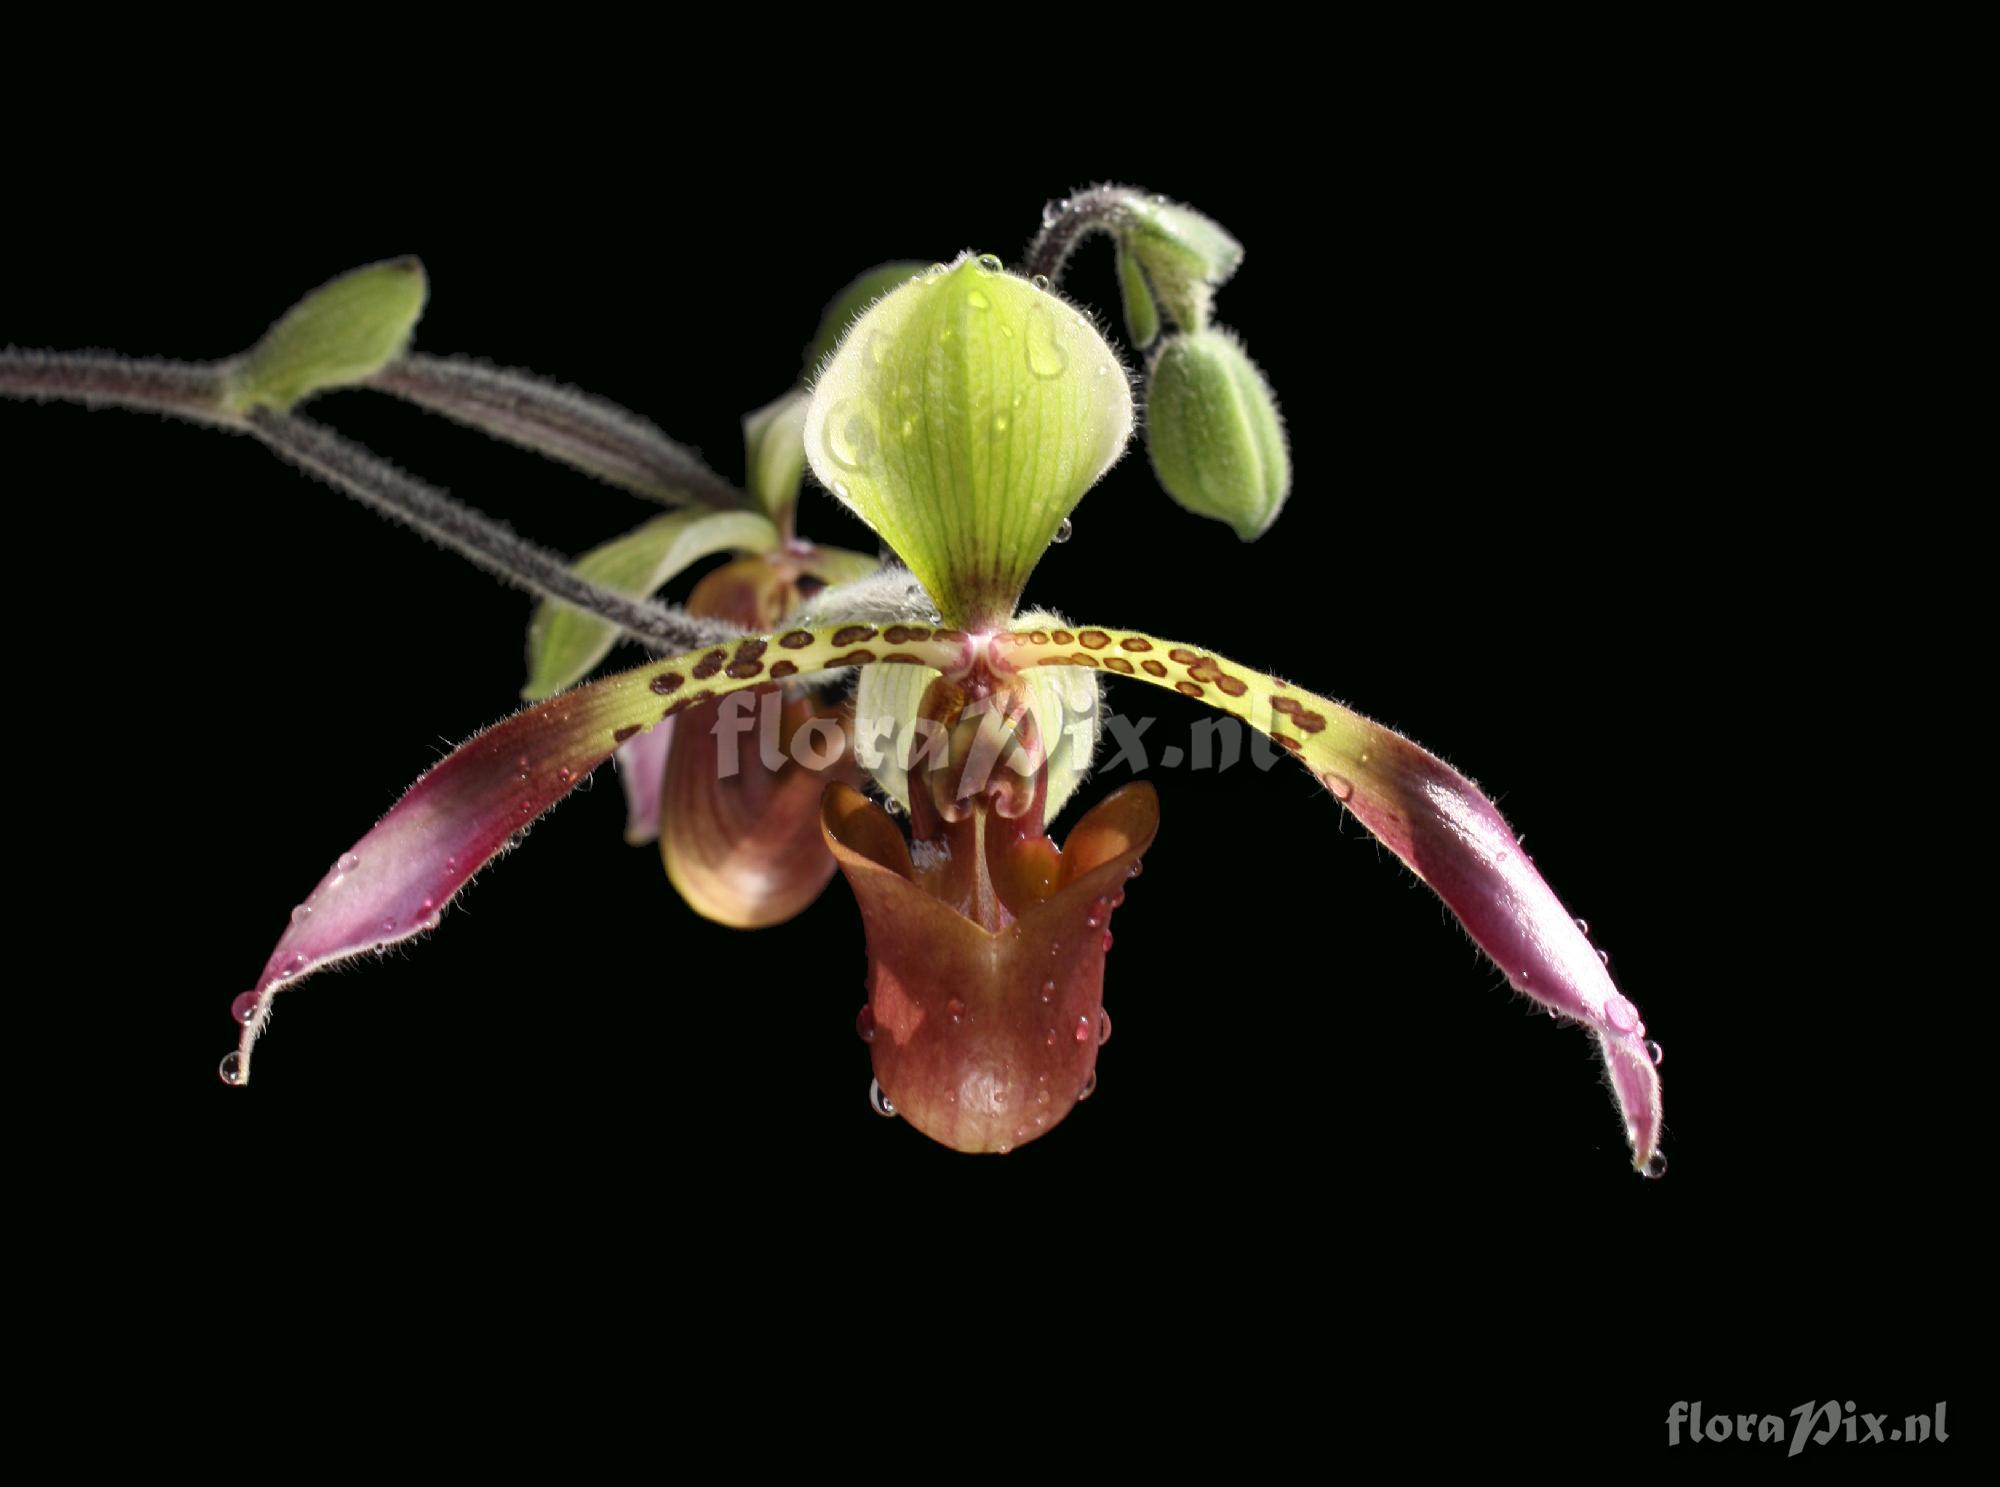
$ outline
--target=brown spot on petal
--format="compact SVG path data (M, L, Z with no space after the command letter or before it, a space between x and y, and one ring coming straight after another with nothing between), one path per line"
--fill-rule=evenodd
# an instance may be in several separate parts
M1299 730L1309 733L1317 733L1326 727L1326 719L1321 715L1308 709L1294 698L1279 697L1272 700L1272 707L1277 711L1291 716Z
M885 663L918 664L926 664L921 658L913 654L899 652L886 654L880 659Z
M686 680L679 672L667 671L655 676L649 684L651 690L657 694L666 695L678 690Z
M1295 754L1303 752L1303 744L1298 740L1290 736L1273 734L1272 735L1279 744Z
M1244 695L1248 691L1247 684L1237 678L1225 675L1219 675L1216 679L1216 685L1229 696L1235 697Z
M1205 697L1205 688L1195 683L1187 681L1176 682L1176 689L1186 695L1195 698Z
M1172 660L1184 666L1196 664L1201 660L1199 654L1182 647L1175 647L1170 650L1169 654Z
M1087 649L1096 650L1106 648L1110 643L1110 637L1107 633L1100 630L1091 629L1080 632L1078 637L1079 643Z
M1135 668L1131 662L1121 657L1112 656L1105 658L1103 663L1104 667L1120 674L1131 675L1135 673Z
M766 642L760 639L747 639L740 643L732 660L736 665L760 659L768 648Z
M810 632L803 630L793 630L781 636L778 643L782 647L789 649L799 649L807 647L813 643L813 637Z
M727 659L727 652L721 649L716 649L705 654L693 668L693 674L696 679L708 679L721 670Z
M863 640L873 639L878 632L872 627L863 625L850 625L839 628L830 639L833 646L849 646Z
M1083 652L1074 652L1070 658L1072 662L1078 665L1091 668L1097 668L1099 664L1095 657Z
M1155 677L1164 678L1167 674L1167 667L1157 659L1147 658L1141 664L1144 670L1149 674Z
M937 629L932 634L932 639L937 642L956 643L966 641L968 637L965 631L950 629Z
M734 679L745 680L756 676L764 670L761 662L754 660L740 660L730 663L725 674Z
M844 656L836 657L829 662L829 666L855 665L873 662L876 658L872 651L865 649L857 649ZM868 633L872 635L874 633L871 629Z
M780 660L771 665L769 674L774 679L792 676L798 672L799 668L795 663L787 660Z
M1049 643L1050 637L1048 632L1043 630L1034 630L1031 635L1032 642L1037 645L1045 645Z
M634 724L622 727L613 731L613 737L614 741L621 744L641 731L641 725Z
M911 627L898 624L889 626L883 633L882 638L890 644L898 644L928 640L931 633L927 627Z
M1132 652L1143 652L1152 650L1150 642L1141 637L1124 637L1119 643L1122 649Z
M1055 629L1050 632L1053 643L1062 646L1070 646L1076 643L1073 633L1063 629Z

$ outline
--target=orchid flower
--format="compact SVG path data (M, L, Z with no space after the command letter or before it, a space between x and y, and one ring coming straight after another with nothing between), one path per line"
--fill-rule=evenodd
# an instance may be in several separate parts
M1055 843L1046 827L1089 765L1099 692L1107 679L1167 689L1239 719L1291 756L1433 889L1519 992L1595 1033L1638 1170L1658 1174L1661 1103L1655 1044L1580 925L1543 881L1492 803L1467 778L1415 743L1326 697L1177 638L1019 609L1031 573L1085 494L1123 453L1135 426L1131 378L1094 321L1049 282L971 254L906 279L848 324L798 408L804 455L819 482L874 531L903 567L781 599L715 603L708 618L603 583L609 565L569 567L287 410L314 387L275 387L287 354L217 367L0 358L0 391L157 407L239 430L488 567L663 653L645 665L551 694L468 741L427 772L307 895L234 1010L241 1029L221 1076L244 1085L275 996L320 969L425 934L469 878L620 749L660 739L734 696L858 672L852 722L802 718L789 749L816 772L851 754L907 817L907 828L850 781L812 782L818 832L861 908L869 958L868 998L856 1026L870 1047L876 1105L958 1151L1007 1152L1048 1132L1094 1090L1111 922L1158 829L1158 794L1143 781L1112 792ZM1266 504L1290 479L1258 407L1262 384L1220 352L1190 376L1173 463L1192 485ZM668 467L652 434L611 426L579 397L562 432L578 461L616 458L649 480ZM526 382L458 413L516 419L520 442L547 450L549 429L518 426L555 406ZM387 384L409 377L404 328L357 360ZM1207 295L1183 286L1176 318L1189 337L1206 333ZM784 543L755 553L754 592L785 571ZM1254 536L1271 514L1252 510L1237 529ZM872 748L878 724L895 747Z

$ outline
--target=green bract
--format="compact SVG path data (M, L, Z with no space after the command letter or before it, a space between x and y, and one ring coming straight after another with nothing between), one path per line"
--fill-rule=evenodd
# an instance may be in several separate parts
M795 390L743 418L748 485L751 495L771 518L778 521L795 505L805 462L802 434L809 398L804 392Z
M1084 493L1118 457L1131 433L1132 402L1123 367L1086 315L1061 297L1002 270L997 259L964 257L894 290L856 321L816 383L806 429L806 453L816 476L889 544L926 588L948 625L976 625L1007 620L1036 562Z
M1135 348L1146 349L1157 339L1160 329L1159 312L1143 270L1121 242L1116 249L1116 267L1127 328Z
M1220 329L1174 337L1161 349L1151 368L1147 408L1147 445L1158 480L1171 496L1190 512L1227 521L1244 541L1255 540L1275 519L1289 491L1291 472L1285 433L1267 382L1232 334Z
M362 267L331 280L296 304L227 373L227 402L235 412L263 406L284 410L319 391L366 380L402 355L426 301L427 281L421 263L411 256Z
M1122 246L1144 270L1160 302L1179 325L1192 332L1207 327L1214 287L1228 281L1242 261L1243 248L1225 229L1202 213L1157 196L1130 205L1118 230Z

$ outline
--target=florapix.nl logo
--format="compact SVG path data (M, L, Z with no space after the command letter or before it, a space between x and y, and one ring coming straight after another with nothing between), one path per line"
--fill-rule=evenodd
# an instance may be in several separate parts
M1798 1456L1807 1445L1943 1443L1949 1439L1946 1424L1947 1402L1939 1401L1928 1413L1912 1414L1892 1423L1892 1416L1858 1411L1854 1401L1809 1401L1788 1411L1786 1415L1706 1413L1702 1401L1676 1401L1666 1416L1667 1444L1743 1442L1788 1443L1787 1456Z

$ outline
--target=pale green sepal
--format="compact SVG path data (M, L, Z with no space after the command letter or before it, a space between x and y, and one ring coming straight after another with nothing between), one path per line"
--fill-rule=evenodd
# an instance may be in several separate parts
M1141 265L1120 243L1116 249L1116 267L1128 332L1136 349L1147 349L1156 339L1160 330L1159 312Z
M581 556L573 570L610 590L633 597L649 596L695 561L721 551L767 553L780 543L778 530L763 515L747 512L681 511L662 516ZM553 601L543 601L536 609L528 631L528 681L521 694L529 700L539 700L572 685L599 664L617 641L617 627L592 615Z
M1162 307L1184 329L1195 331L1207 328L1214 289L1233 275L1243 258L1243 246L1216 222L1194 209L1160 198L1149 198L1131 204L1117 228L1121 244L1141 264Z
M911 569L949 625L997 623L1008 617L1031 571L1079 499L1121 453L1132 428L1132 404L1123 366L1086 315L1064 299L1000 268L997 259L967 257L890 293L855 323L817 381L806 427L806 451L816 477L870 526Z
M1146 427L1148 451L1159 482L1178 503L1194 513L1228 522L1244 542L1254 540L1273 523L1290 490L1291 470L1285 432L1269 385L1232 333L1218 329L1170 338L1157 355L1149 374Z
M820 367L837 346L848 326L880 298L923 272L927 265L914 261L892 261L864 272L842 289L827 306L818 331L807 352L805 365L808 378Z
M227 404L235 412L263 406L284 410L322 390L365 381L402 355L426 302L427 279L419 259L407 257L369 265L339 276L305 297L282 317L252 349L226 369Z
M810 395L797 389L743 418L747 475L751 495L768 516L780 523L796 503L805 464L803 432Z

